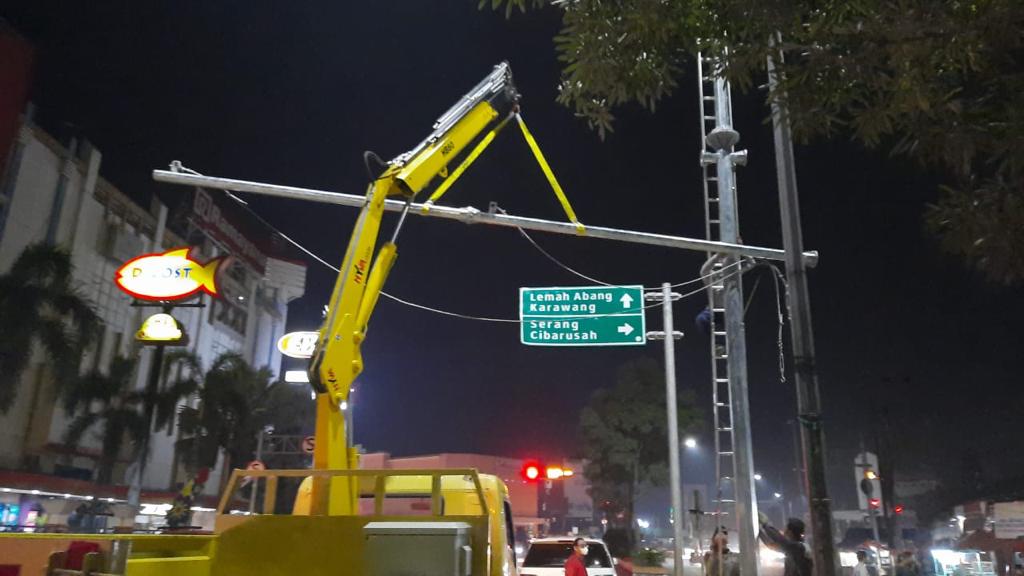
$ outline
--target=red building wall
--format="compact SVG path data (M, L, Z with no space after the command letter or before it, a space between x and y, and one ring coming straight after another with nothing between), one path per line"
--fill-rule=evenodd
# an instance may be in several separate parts
M0 151L0 178L5 168L8 156L19 129L19 118L25 107L29 94L33 57L33 49L30 43L0 19L0 88Z

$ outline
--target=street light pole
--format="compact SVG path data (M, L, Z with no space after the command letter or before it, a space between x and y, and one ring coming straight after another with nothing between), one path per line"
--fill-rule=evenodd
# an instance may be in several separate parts
M670 488L672 506L674 576L683 576L684 518L681 477L677 395L676 391L674 339L682 337L682 332L674 332L673 319L673 301L681 296L672 292L671 284L665 282L662 286L661 294L649 294L648 299L661 300L663 315L663 333L653 332L647 335L648 339L664 338L664 350L668 446L669 452Z

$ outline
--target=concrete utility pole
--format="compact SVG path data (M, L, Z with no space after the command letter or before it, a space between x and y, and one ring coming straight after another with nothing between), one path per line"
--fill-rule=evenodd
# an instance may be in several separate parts
M816 371L812 323L805 265L801 256L803 243L791 129L784 95L775 94L771 102L774 131L774 138L787 283L787 305L789 310L798 410L810 520L815 569L818 576L836 576L837 562L833 538L831 504L827 491L825 471L825 446L820 397ZM773 58L769 56L767 63L770 88L774 94L780 80Z

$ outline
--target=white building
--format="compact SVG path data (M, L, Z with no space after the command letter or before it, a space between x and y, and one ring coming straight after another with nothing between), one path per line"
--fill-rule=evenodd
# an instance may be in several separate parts
M135 383L141 388L148 372L151 349L140 350L133 337L145 315L159 309L132 307L133 300L114 284L115 269L133 256L185 246L194 246L193 257L203 262L216 255L230 255L232 263L218 276L220 299L200 296L206 307L174 309L173 313L190 338L189 345L207 368L215 357L226 350L240 353L254 366L268 366L276 375L281 360L275 344L284 331L289 303L304 294L306 265L285 258L286 252L271 244L274 234L246 210L217 193L183 189L167 190L167 197L181 193L182 204L169 208L154 198L149 207L140 206L100 175L102 155L86 141L63 145L28 120L22 125L0 183L0 274L6 273L27 244L47 241L70 250L79 293L93 304L104 325L102 337L83 355L81 370L106 369L115 356L140 357ZM63 449L68 419L57 402L45 358L37 351L22 377L14 406L0 418L0 469L21 470L65 477L85 477L94 469L99 443L94 433L86 433L74 452ZM175 431L163 431L153 436L150 458L143 481L143 489L169 491L182 476L173 471ZM126 483L127 456L114 470L114 483ZM207 486L217 486L219 470L215 470Z

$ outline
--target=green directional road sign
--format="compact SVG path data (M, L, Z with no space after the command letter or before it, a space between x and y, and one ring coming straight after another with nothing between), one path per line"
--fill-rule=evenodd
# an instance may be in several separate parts
M549 346L584 346L643 345L645 341L645 323L642 286L591 286L575 287L520 288L521 343L528 345Z

